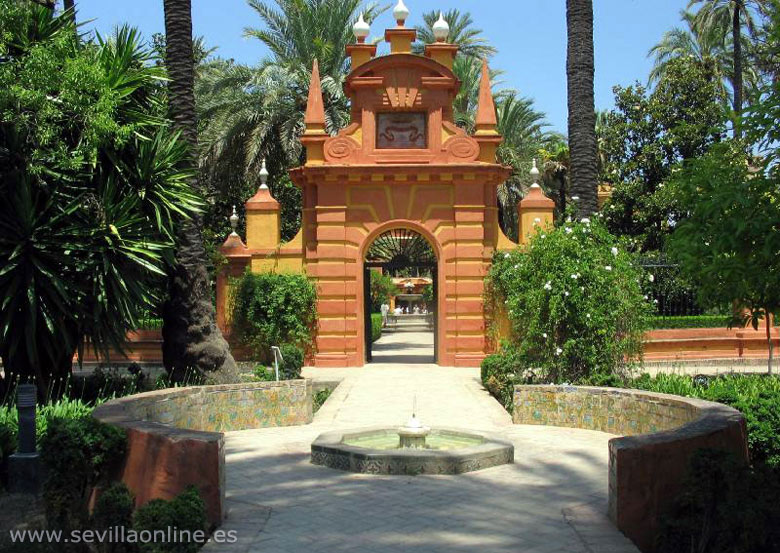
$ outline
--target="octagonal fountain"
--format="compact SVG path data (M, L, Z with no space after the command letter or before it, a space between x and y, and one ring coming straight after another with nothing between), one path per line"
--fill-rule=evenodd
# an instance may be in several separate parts
M487 433L448 428L432 429L422 425L414 413L405 426L399 428L377 427L355 430L329 432L320 435L311 445L311 463L356 473L413 475L422 474L459 474L514 462L514 446Z

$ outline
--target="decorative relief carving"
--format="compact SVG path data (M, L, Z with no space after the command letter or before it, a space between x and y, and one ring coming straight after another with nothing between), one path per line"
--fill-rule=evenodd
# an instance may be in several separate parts
M473 161L477 159L479 155L479 145L474 139L464 136L458 136L448 140L444 145L444 149L448 154L448 158L457 161Z
M325 143L324 150L325 159L329 161L342 161L352 156L358 150L359 146L353 139L341 136L337 136L327 140Z

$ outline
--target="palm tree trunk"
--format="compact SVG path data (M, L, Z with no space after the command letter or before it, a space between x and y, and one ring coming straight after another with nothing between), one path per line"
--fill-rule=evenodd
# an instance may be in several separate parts
M734 4L732 24L732 31L734 46L733 56L734 70L734 101L733 105L734 111L734 138L741 139L740 119L743 103L743 84L741 30L741 13L744 8L742 0L736 0Z
M597 144L595 129L596 119L594 93L593 0L567 0L566 10L568 35L567 57L568 109L568 122L570 157L570 183L572 196L578 196L577 208L579 217L589 216L597 212L597 183L598 177Z
M63 0L63 7L66 12L70 11L70 17L71 21L75 26L76 22L75 5L75 0Z
M177 235L176 263L169 280L169 298L164 308L163 343L163 363L174 380L181 381L191 370L200 375L206 372L220 371L220 380L229 380L236 372L236 365L226 342L217 326L202 235L202 222L199 216L179 223ZM195 164L197 137L194 91L194 67L192 33L191 0L164 0L166 39L166 66L170 80L168 84L169 109L175 127L190 146L191 158L190 163Z

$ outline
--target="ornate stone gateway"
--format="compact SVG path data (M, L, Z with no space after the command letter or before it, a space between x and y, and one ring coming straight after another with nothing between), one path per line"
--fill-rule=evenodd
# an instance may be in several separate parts
M313 361L316 366L362 366L368 355L367 279L375 244L382 244L386 233L404 229L420 237L436 258L429 264L436 282L435 360L445 366L478 366L489 348L483 305L484 279L496 250L517 247L499 228L496 189L510 175L511 169L496 163L496 148L501 143L486 62L482 70L475 133L471 136L454 124L452 104L460 84L451 69L458 46L442 42L426 45L424 56L410 53L416 30L399 25L384 32L392 53L375 58L376 45L363 43L367 29L357 24L355 32L358 42L347 47L353 69L343 85L351 103L351 123L332 137L327 131L317 62L313 65L302 142L306 150L306 164L290 171L291 178L303 191L303 218L301 232L286 245L279 242L279 206L265 187L246 203L247 244L234 233L221 248L230 263L218 279L218 320L225 330L228 277L240 275L247 265L254 271L303 271L316 281L318 293L318 327ZM536 187L520 205L521 237L551 222L553 205Z

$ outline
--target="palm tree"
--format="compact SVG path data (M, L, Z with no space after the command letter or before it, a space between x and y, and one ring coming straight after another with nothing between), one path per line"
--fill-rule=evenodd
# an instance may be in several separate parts
M447 40L448 43L459 45L459 55L481 59L489 58L495 54L497 50L482 36L482 30L473 27L473 20L470 13L462 13L455 8L443 13L444 18L448 23L450 30ZM430 11L423 14L424 25L416 26L418 43L414 46L415 53L423 53L424 45L436 42L432 29L439 16L439 11Z
M259 39L271 52L273 63L285 65L289 71L301 73L300 82L307 82L313 61L317 58L321 76L329 76L340 83L349 71L349 59L346 54L346 46L354 41L352 26L362 11L366 21L370 22L388 8L379 8L375 2L361 8L362 0L274 0L276 8L264 0L249 0L249 4L259 15L265 27L261 29L248 27L243 31L246 37Z
M732 37L730 33L725 34L715 29L696 24L696 14L683 10L680 17L686 23L686 28L674 28L664 34L660 42L648 51L648 57L654 57L654 64L649 77L650 84L659 82L667 72L670 62L680 58L691 58L701 65L712 68L719 80L721 96L731 103L734 101L732 91L735 87L733 71ZM744 64L742 78L746 90L752 89L758 83L759 77L755 67L749 64ZM742 48L746 50L749 46L749 38L742 34Z
M201 231L203 220L198 216L178 224L176 260L169 282L169 298L164 308L163 345L163 358L166 368L175 380L182 380L190 370L200 374L219 370L221 378L230 378L236 371L236 365L226 342L217 326L208 272L205 263L205 251ZM190 0L164 0L166 39L166 66L170 80L168 84L169 108L174 124L190 147L191 156L195 154L197 146L197 134L194 92L194 70L191 7ZM189 165L195 161L190 157Z
M568 111L568 128L569 134L571 191L573 196L578 196L577 208L579 217L589 216L597 211L597 187L598 175L597 142L595 130L596 117L594 98L594 54L593 31L593 0L568 0L566 9L568 37L567 57Z
M732 83L733 87L733 109L735 117L734 130L735 137L740 137L739 120L742 110L744 94L743 60L743 25L746 29L748 35L752 35L756 29L754 20L748 6L749 0L689 0L688 9L697 5L701 6L694 16L694 23L701 34L714 33L725 37L730 34L733 53ZM753 0L754 5L763 5L763 0Z

